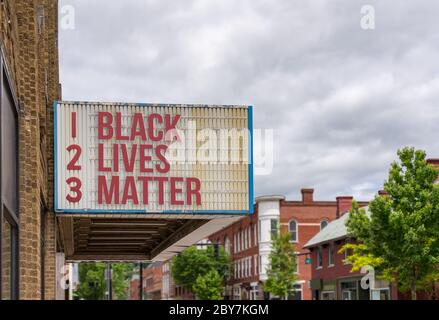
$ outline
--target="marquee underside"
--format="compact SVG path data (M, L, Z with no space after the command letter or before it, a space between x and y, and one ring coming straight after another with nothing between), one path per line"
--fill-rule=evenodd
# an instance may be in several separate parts
M64 251L66 261L72 262L85 261L162 261L170 258L187 247L235 221L240 218L235 216L225 216L214 219L206 219L201 216L197 219L177 219L136 216L132 215L128 217L119 215L113 216L107 215L103 216L93 215L86 216L65 215L57 217L59 228L58 244Z

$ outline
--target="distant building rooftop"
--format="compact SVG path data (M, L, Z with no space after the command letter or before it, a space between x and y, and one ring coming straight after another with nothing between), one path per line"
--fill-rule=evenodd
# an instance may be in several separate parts
M336 240L345 238L348 234L346 225L345 224L350 214L348 211L339 218L331 222L322 230L318 233L311 239L307 242L304 248L314 247L314 246ZM361 209L365 210L367 215L370 216L370 213L367 206Z

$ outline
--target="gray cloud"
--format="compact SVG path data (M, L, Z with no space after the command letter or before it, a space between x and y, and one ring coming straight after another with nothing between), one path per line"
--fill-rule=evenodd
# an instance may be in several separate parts
M255 127L275 129L275 166L272 175L256 177L256 194L285 194L290 198L297 198L301 187L315 187L318 199L330 199L337 195L352 195L367 200L382 186L390 163L395 157L397 148L407 145L425 149L431 157L439 156L439 140L436 136L439 119L437 103L439 97L438 18L439 3L434 0L391 1L325 0L302 1L280 0L211 0L207 1L129 0L125 1L95 0L62 0L59 5L72 4L76 10L76 30L60 30L61 79L64 99L180 103L250 104L255 106ZM360 28L360 7L369 3L376 8L376 30L366 31Z

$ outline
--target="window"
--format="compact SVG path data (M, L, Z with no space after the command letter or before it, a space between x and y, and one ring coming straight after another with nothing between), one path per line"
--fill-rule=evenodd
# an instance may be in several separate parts
M277 236L278 230L278 223L277 219L271 219L271 239L274 239L275 236Z
M240 252L241 250L241 232L239 231L237 235L237 252Z
M299 274L299 270L300 262L299 257L300 259L300 252L296 252L294 253L296 266L296 272L294 273Z
M241 268L241 274L240 278L244 278L245 276L245 263L244 259L242 259L240 260Z
M244 261L245 267L245 277L248 277L248 273L249 275L248 270L249 272L248 267L249 267L248 263L248 259L246 257Z
M321 300L335 300L335 292L333 291L323 291L321 294Z
M330 244L328 248L328 266L334 266L334 245L332 244Z
M226 252L229 253L230 253L230 241L228 237L226 237L224 241L224 247Z
M288 300L302 300L302 286L301 284L297 284L295 285L294 286L294 290L291 291L288 296Z
M246 257L244 260L244 277L247 277L248 275L248 262Z
M328 221L326 220L322 220L320 223L320 230L322 230L328 225Z
M253 262L255 271L255 275L258 275L258 260L257 255L254 255L254 260Z
M298 242L298 237L297 222L294 220L293 220L289 222L289 229L290 237L290 241L294 242Z
M247 277L248 273L248 269L247 260L246 258L243 259L244 267L244 277Z
M251 246L251 235L250 228L249 226L246 230L247 234L247 248L250 248Z
M317 268L322 268L323 264L323 249L320 245L320 247L318 247L317 254Z
M261 221L259 221L258 228L258 239L261 239Z
M234 295L233 299L236 300L241 300L241 287L237 286L233 288L233 297Z
M254 236L254 245L257 245L258 241L257 234L257 224L254 224L253 226L254 232L253 230Z
M346 282L342 282L340 283L342 295L342 300L358 300L358 289L357 287L358 285L356 281L350 281Z
M18 110L16 100L13 94L5 67L3 57L1 57L0 62L1 73L0 98L0 138L0 182L2 186L0 200L0 298L5 300L14 299L18 299L18 229L19 221L18 198L18 152L19 148L18 141Z
M249 271L249 276L252 276L253 271L252 270L252 261L251 257L248 257Z
M248 241L246 229L243 230L244 238L244 242L243 249L246 250L247 248Z
M352 249L349 248L349 249L344 250L344 259L346 259L350 257L351 255L352 257L353 252L352 254ZM349 264L349 262L348 261L344 261L345 264ZM345 243L348 244L348 242Z
M371 290L370 297L371 295L371 300L390 300L390 291L387 287L386 289L375 289Z

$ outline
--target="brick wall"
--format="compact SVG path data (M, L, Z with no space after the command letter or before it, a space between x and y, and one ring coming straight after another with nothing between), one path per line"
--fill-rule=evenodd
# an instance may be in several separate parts
M59 98L59 77L57 43L57 0L4 0L0 6L1 43L5 53L5 58L13 80L21 111L19 118L19 167L20 173L19 186L20 214L19 257L19 277L20 289L19 294L21 299L39 299L44 296L41 290L41 273L42 267L40 243L45 238L45 286L44 298L55 299L55 260L56 242L55 231L56 227L52 201L53 169L53 112L52 108L53 100ZM45 232L41 234L42 215ZM41 215L43 209L47 214Z
M219 231L209 236L211 242L218 243L226 248L230 252L232 263L232 273L228 284L233 285L237 283L245 283L258 282L259 280L258 262L255 266L254 259L256 255L256 261L260 261L258 256L259 250L257 234L254 233L255 227L257 231L258 220L257 207L256 210L254 214L244 217L226 228ZM237 263L242 263L246 258L249 262L250 267L247 271L247 274L241 271L239 275L235 273L235 269L237 269ZM246 244L242 245L244 239L248 239ZM238 242L242 244L238 246L234 246ZM228 249L226 243L227 241L229 244ZM245 232L247 235L243 236Z
M312 298L312 293L308 286L308 282L312 279L311 269L311 265L306 263L308 250L302 248L303 246L320 231L320 223L323 221L331 221L335 219L337 215L337 201L314 201L312 197L308 193L303 196L302 201L285 201L281 202L280 213L280 222L282 232L289 232L289 222L294 220L297 224L297 235L296 250L299 254L297 261L298 273L298 279L303 282L302 287L303 300L309 300Z
M339 250L346 244L346 238L339 241L333 241L329 243L322 246L322 267L318 269L317 262L317 255L318 249L314 247L311 254L312 268L312 272L313 278L317 279L328 280L333 280L338 278L355 276L361 274L359 271L351 272L352 266L351 264L347 264L343 261L345 257L344 253L339 253ZM329 250L330 244L333 248L333 253L334 261L333 265L329 265ZM356 243L353 240L352 243Z

